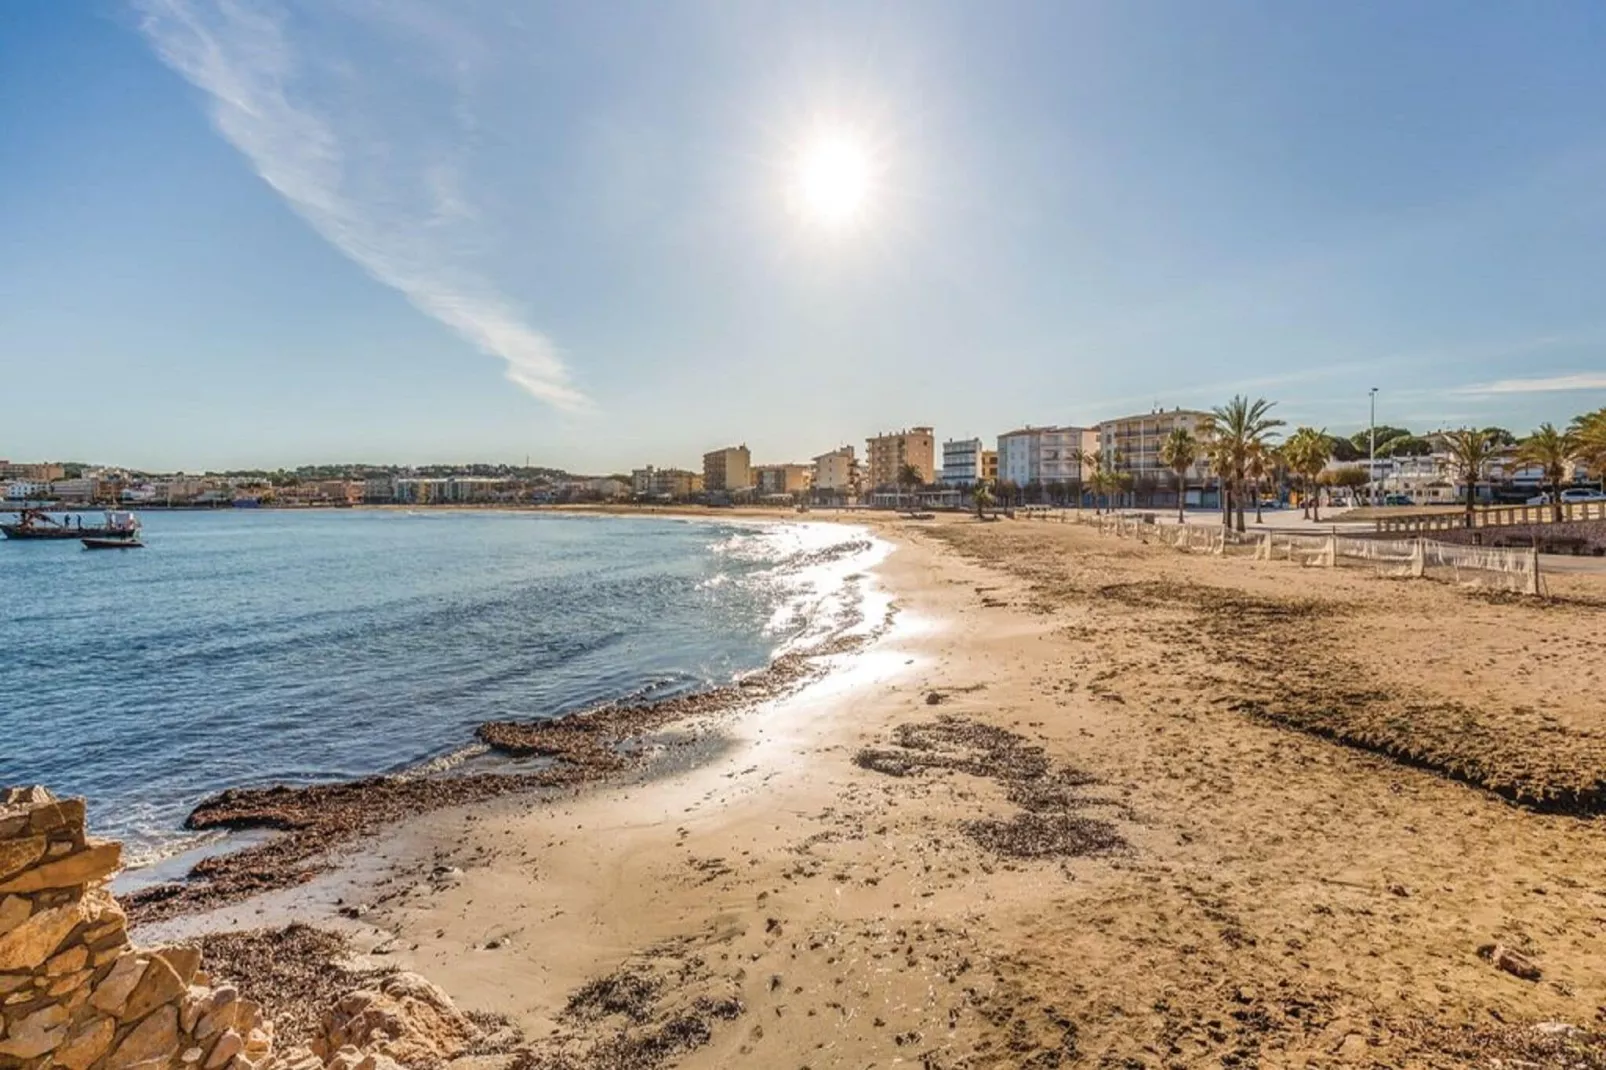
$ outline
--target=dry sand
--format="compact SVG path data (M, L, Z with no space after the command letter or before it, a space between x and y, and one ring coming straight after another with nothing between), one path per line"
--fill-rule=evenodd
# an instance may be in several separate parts
M1606 759L1600 698L1606 663L1606 582L1577 576L1551 605L1475 596L1443 585L1181 553L1105 538L1073 525L885 521L901 548L877 571L899 602L895 627L820 683L725 721L706 762L553 802L514 797L428 814L395 830L323 888L200 917L188 924L232 927L343 902L368 963L417 969L468 1009L509 1018L527 1038L522 1067L920 1067L1462 1065L1606 1065L1606 861L1598 818Z

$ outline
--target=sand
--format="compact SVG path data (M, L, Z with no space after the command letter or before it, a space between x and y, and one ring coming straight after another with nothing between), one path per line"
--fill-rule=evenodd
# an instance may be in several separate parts
M1606 859L1599 830L1606 580L1568 576L1556 603L1480 597L1442 584L1200 556L1101 537L1073 525L957 519L877 522L900 547L877 571L898 602L894 625L865 651L837 656L831 673L801 690L720 720L696 761L554 801L518 795L434 812L386 831L367 849L303 888L156 927L141 936L304 920L342 928L363 953L355 965L418 969L476 1014L505 1016L524 1036L521 1067L1461 1066L1471 1064L1606 1066Z

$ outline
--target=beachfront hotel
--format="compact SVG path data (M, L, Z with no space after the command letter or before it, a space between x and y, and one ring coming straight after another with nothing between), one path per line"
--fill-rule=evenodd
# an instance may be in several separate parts
M998 451L985 449L981 438L959 440L948 440L943 443L943 463L939 479L944 485L962 488L972 486L979 482L991 482L998 478Z
M1186 474L1186 482L1202 484L1209 476L1208 462L1204 459L1202 445L1211 435L1211 414L1205 411L1177 409L1161 410L1101 422L1098 426L1098 447L1106 459L1112 459L1116 470L1130 473L1138 480L1154 480L1169 486L1176 476L1159 457L1161 447L1172 430L1179 427L1185 429L1201 444L1200 457Z
M813 465L787 463L760 465L753 469L756 490L762 495L801 495L809 491L813 478Z
M744 445L728 447L705 453L703 457L703 473L704 489L709 492L731 492L751 489L753 485L752 476L751 456L748 447Z
M1028 426L999 435L997 439L997 478L1022 487L1033 484L1045 486L1080 481L1086 478L1080 458L1082 452L1091 452L1096 448L1097 436L1091 429L1073 426L1032 427Z
M868 463L868 487L874 488L895 486L904 465L912 465L920 474L923 483L929 484L936 481L936 473L933 429L929 426L919 426L895 432L885 433L867 439Z

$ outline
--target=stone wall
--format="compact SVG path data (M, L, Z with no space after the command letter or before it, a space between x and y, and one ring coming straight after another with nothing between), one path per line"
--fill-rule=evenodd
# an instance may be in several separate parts
M120 844L86 838L83 799L57 800L41 787L0 790L0 1070L266 1070L272 1059L272 1029L258 1006L227 985L212 986L201 966L199 950L183 946L137 949L129 942L124 914L103 884L120 866Z
M1428 538L1465 545L1530 547L1537 537L1542 551L1579 552L1592 555L1606 554L1606 521L1569 521L1558 524L1547 523L1541 524L1498 526L1473 529L1453 529L1426 533Z

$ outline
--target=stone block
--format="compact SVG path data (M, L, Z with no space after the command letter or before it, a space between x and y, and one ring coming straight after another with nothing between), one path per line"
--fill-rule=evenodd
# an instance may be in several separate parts
M30 985L32 981L32 975L28 973L13 973L11 974L0 974L0 996L8 995L23 987Z
M187 987L192 981L201 963L201 951L197 948L184 945L175 945L154 950L152 954L169 965Z
M36 969L51 957L61 943L83 919L78 904L68 904L35 913L27 920L0 937L0 971L27 970Z
M25 921L32 914L32 902L24 896L13 896L0 897L0 935L7 933Z
M86 1070L108 1051L115 1036L116 1024L111 1018L98 1017L79 1026L67 1041L55 1052L54 1063L66 1070Z
M130 1021L143 1018L157 1007L164 1004L173 1003L185 992L187 987L168 963L158 956L152 956L140 980L130 994L124 1008L118 1015L121 1020Z
M45 964L44 970L45 976L54 977L81 970L88 963L88 950L80 945L61 952L53 957Z
M169 1063L178 1052L177 1008L171 1005L159 1007L127 1034L104 1064L105 1070L127 1070L143 1062L157 1062L161 1065Z
M29 827L33 833L51 834L64 832L77 842L82 842L85 816L84 800L79 798L55 801L31 808Z
M58 998L85 986L92 976L92 971L84 970L76 973L58 977L46 989L47 994L53 998Z
M245 1042L238 1032L231 1029L225 1032L217 1039L204 1063L204 1070L218 1070L244 1050Z
M100 880L114 872L121 863L121 844L115 841L102 841L86 845L84 849L34 867L6 880L0 881L0 893L32 892L48 889L76 887Z
M0 1055L24 1060L36 1058L57 1048L65 1038L68 1014L66 1009L57 1005L47 1005L13 1022L0 1043Z
M120 1016L132 992L143 976L148 962L144 957L130 953L119 959L108 974L96 988L90 999L90 1004L105 1013L114 1016Z
M48 840L42 835L30 835L20 838L0 841L0 882L30 867L45 855Z

